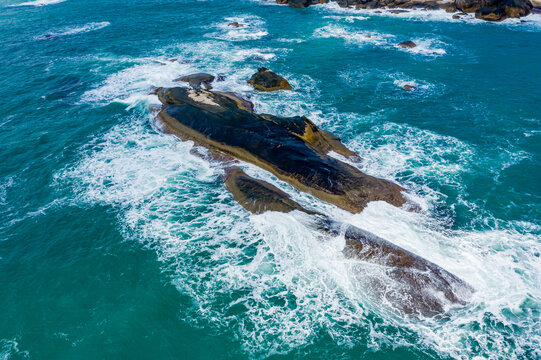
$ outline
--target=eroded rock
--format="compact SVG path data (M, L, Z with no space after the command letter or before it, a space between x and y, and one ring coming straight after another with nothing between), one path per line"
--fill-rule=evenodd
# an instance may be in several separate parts
M296 210L311 214L315 213L305 209L290 198L287 194L269 183L250 177L237 167L229 171L225 183L226 187L232 194L234 199L248 211L255 214L259 214L268 211L275 211L287 213Z
M207 90L212 89L211 83L215 80L215 76L205 73L194 73L196 74L185 75L173 80L175 82L187 82L192 88L196 89L200 89L202 84Z
M258 69L258 72L253 75L248 82L250 84L256 89L262 91L290 90L292 90L292 88L288 81L282 77L276 74L267 68L262 67Z
M399 47L404 48L415 48L417 46L413 41L409 41L409 40L397 44Z
M272 173L283 181L287 182L299 190L354 213L361 212L369 201L385 201L396 206L404 205L405 200L401 193L404 189L397 185L385 180L367 175L352 166L327 155L330 150L347 156L355 156L353 152L344 147L337 138L319 129L307 119L302 117L286 118L252 113L239 101L222 93L184 88L160 89L157 93L159 98L165 106L158 116L167 132L174 134L183 139L188 139L213 150L217 150L236 158L252 163Z
M478 19L489 21L500 21L505 19L506 17L505 11L501 8L497 7L484 7L486 8L481 8L475 11L475 17Z
M528 0L329 0L337 3L342 7L353 7L360 9L395 8L387 11L394 13L399 13L407 11L406 9L412 9L435 10L442 9L448 12L462 11L468 13L476 13L476 17L485 20L494 21L525 16L531 13L533 6L540 6L541 2L537 0L532 1ZM294 7L305 7L319 3L327 2L329 1L291 0L276 0L280 4L288 4Z
M465 304L474 290L460 279L437 265L422 258L371 233L350 225L338 223L321 214L306 209L292 199L284 192L264 181L250 177L241 170L237 168L229 172L225 183L235 200L249 212L257 214L267 211L276 211L288 213L295 210L318 216L316 222L319 229L333 236L343 235L346 241L343 251L346 258L355 259L377 266L375 273L362 272L360 281L371 287L379 298L391 304L393 308L408 314L431 316L445 312L447 306Z

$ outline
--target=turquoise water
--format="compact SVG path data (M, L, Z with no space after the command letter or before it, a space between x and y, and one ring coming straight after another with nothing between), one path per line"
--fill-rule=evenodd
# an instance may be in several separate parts
M134 359L138 358L235 359L261 358L358 359L541 359L541 273L540 146L541 15L497 24L469 21L451 21L451 14L418 12L396 15L349 11L330 6L295 9L261 1L236 0L92 0L43 1L15 7L16 0L0 0L0 263L0 359ZM470 304L436 319L409 319L395 312L389 305L375 302L360 280L367 265L345 260L340 251L344 239L326 237L312 228L301 214L268 213L254 216L243 210L221 184L222 165L203 160L191 146L161 132L154 118L158 99L148 94L152 86L168 86L176 76L202 70L227 77L216 88L239 92L254 101L257 111L283 115L306 115L363 156L362 171L396 181L409 190L409 196L422 210L414 213L382 203L371 203L362 214L351 215L297 191L261 170L244 164L247 172L278 185L303 205L371 231L434 262L469 282L477 290ZM262 65L288 78L296 91L288 93L257 94L245 81ZM410 51L396 48L396 42L413 39L420 46ZM226 25L234 20L247 25L237 30ZM402 91L404 83L419 87L415 92Z

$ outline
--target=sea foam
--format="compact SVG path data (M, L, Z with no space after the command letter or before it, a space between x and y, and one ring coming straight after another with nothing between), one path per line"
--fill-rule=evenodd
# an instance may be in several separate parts
M56 4L63 2L67 0L36 0L34 1L30 1L17 4L8 5L12 7L23 6L44 6Z
M45 39L73 35L94 31L102 29L110 25L110 22L94 22L79 26L73 26L65 27L61 29L54 31L48 32L36 38L38 39Z
M436 209L446 198L433 183L453 187L459 195L458 201L479 217L485 218L491 215L469 200L461 178L472 171L477 161L485 159L475 147L458 139L408 125L388 122L384 111L361 115L316 107L320 84L306 75L283 73L298 90L277 95L254 92L245 82L258 63L246 53L273 53L278 59L282 54L279 49L252 49L237 45L243 42L210 42L173 45L158 59L139 59L138 63L110 76L81 99L98 105L120 100L130 106L125 120L81 149L81 160L57 173L57 185L70 184L80 206L106 205L116 209L125 238L136 241L154 251L180 292L191 299L192 307L183 312L184 320L198 326L210 327L218 332L230 332L253 357L287 353L315 342L320 334L327 334L339 346L354 347L361 344L373 350L398 344L436 351L441 357L470 358L483 345L487 359L505 352L513 359L533 349L540 340L535 318L541 302L541 294L536 285L541 279L537 233L541 231L530 223L510 224L502 222L484 229L458 230L449 225L448 214L440 215ZM252 99L258 111L282 115L306 115L322 127L338 134L356 134L355 126L361 122L369 126L367 133L346 137L347 145L362 155L362 163L353 165L370 174L398 182L409 190L411 199L420 205L420 212L412 212L380 202L370 203L363 213L353 215L296 190L260 168L240 162L247 173L280 187L305 207L322 212L335 219L370 231L439 265L470 283L477 290L471 303L461 309L451 309L444 319L412 319L398 315L392 304L378 303L361 275L382 276L382 269L361 262L345 259L341 251L344 245L343 237L326 235L317 230L309 216L299 213L250 215L234 201L223 185L224 166L209 159L205 150L162 133L146 106L157 101L148 91L150 85L167 86L174 77L194 71L220 72L226 76L225 82L215 82L216 89L236 91ZM521 154L509 153L499 160L511 164L521 158ZM390 86L398 79L408 79L402 73L388 79ZM389 290L399 289L401 284L388 281ZM168 56L177 56L184 61L168 62Z

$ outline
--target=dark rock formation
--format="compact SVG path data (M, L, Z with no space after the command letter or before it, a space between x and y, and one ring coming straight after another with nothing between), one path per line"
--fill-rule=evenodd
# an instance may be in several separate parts
M249 112L253 112L254 110L254 105L251 101L247 100L232 92L215 92L216 94L224 96L236 102L238 108Z
M456 8L461 11L469 13L475 12L480 9L483 8L488 7L492 7L497 5L497 0L456 0L455 3Z
M505 12L502 8L496 7L485 7L475 11L475 16L476 18L488 21L499 21L505 19Z
M284 118L270 115L256 115L237 97L222 93L183 88L160 89L157 93L159 98L165 106L158 116L167 132L174 134L183 139L188 139L208 148L254 164L272 173L280 179L289 183L299 190L309 193L318 198L354 213L361 212L368 202L382 200L398 207L406 202L401 193L404 189L390 182L364 174L356 168L327 155L331 150L346 156L355 156L353 152L344 147L337 138L317 128L311 121L303 117Z
M291 212L295 210L318 216L317 222L319 229L334 236L339 235L344 235L346 242L343 252L347 258L358 259L378 266L378 270L375 275L362 274L364 282L375 290L377 296L386 300L396 309L408 314L431 316L444 312L446 305L463 304L473 291L470 286L455 276L435 264L428 261L371 233L349 225L340 224L320 214L307 210L291 199L287 194L275 187L261 180L251 178L239 169L234 169L227 175L226 186L233 195L234 199L248 211L257 214L267 211Z
M248 82L256 89L262 91L290 90L292 90L291 86L286 79L276 74L267 68L262 67L258 69L258 72L253 75Z
M305 209L291 199L287 194L274 186L261 180L255 179L247 175L238 167L229 171L225 183L226 187L232 194L235 200L248 211L255 214L259 214L268 211L275 211L287 213L296 210L311 214L315 213Z
M404 84L402 88L407 91L413 91L417 89L415 86L407 84Z
M233 23L229 23L228 26L230 26L238 28L242 26L242 25L237 22L231 22Z
M397 8L410 8L430 10L442 9L450 12L459 11L469 13L476 13L476 17L482 19L492 21L497 21L509 18L516 18L525 16L531 13L533 6L531 0L331 0L343 7L354 7L358 9ZM280 4L288 4L294 7L305 7L319 3L325 3L329 1L325 0L319 1L311 0L276 0ZM402 12L404 10L390 10L394 13Z
M400 46L398 47L407 48L412 48L416 47L416 44L412 41L408 41L410 40L402 42L396 45Z
M307 7L312 4L312 1L310 0L277 0L277 3L280 4L287 4L292 7L303 8Z
M195 89L200 89L203 84L207 90L212 89L211 83L216 79L213 75L205 73L196 73L176 78L178 79L172 80L175 82L188 82L191 87Z

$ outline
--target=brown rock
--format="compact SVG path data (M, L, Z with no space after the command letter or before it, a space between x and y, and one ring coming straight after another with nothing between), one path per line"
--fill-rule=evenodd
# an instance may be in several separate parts
M471 296L473 290L467 283L435 264L424 259L371 233L352 226L336 222L323 215L306 209L291 199L289 195L267 182L250 177L237 167L228 172L225 184L237 202L251 213L259 214L269 210L288 213L294 210L317 216L315 223L319 229L333 236L343 235L346 241L343 253L348 258L381 266L382 271L375 274L363 273L360 281L374 289L377 298L386 300L394 309L406 314L432 316L445 312L446 305L463 305Z
M266 170L300 190L354 213L360 212L369 201L386 201L396 206L404 205L405 200L401 193L404 189L388 181L367 175L354 167L327 155L330 150L353 156L354 153L345 148L336 137L319 129L307 119L301 117L285 118L268 115L260 115L248 112L232 98L216 92L183 88L171 88L158 90L158 97L165 106L158 116L166 131L186 140L191 140L202 146L254 164Z
M292 90L291 86L286 79L276 74L267 68L262 67L258 69L258 72L253 75L248 82L250 84L256 89L262 91L290 90Z
M396 45L400 46L398 47L407 48L412 48L416 47L416 44L412 41L408 41L410 40L402 42Z

